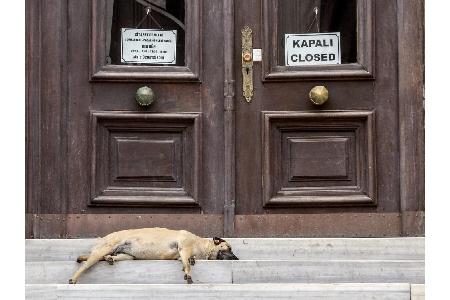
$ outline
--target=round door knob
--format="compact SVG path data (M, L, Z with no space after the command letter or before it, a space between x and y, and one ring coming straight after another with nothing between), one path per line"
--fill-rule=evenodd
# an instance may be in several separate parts
M252 54L248 51L247 51L243 53L243 58L244 62L250 62L252 59Z
M316 105L321 105L325 103L328 99L329 95L328 91L325 86L316 86L312 88L309 93L310 100Z
M151 105L154 101L155 99L155 95L152 89L146 86L139 88L136 93L136 97L135 98L137 102L140 106L147 106Z

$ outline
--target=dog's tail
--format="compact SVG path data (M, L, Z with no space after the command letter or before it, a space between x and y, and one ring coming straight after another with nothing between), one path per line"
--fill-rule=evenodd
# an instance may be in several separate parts
M76 263L81 263L83 261L87 261L87 260L89 257L89 255L81 255L79 256L78 256L76 261L78 262Z

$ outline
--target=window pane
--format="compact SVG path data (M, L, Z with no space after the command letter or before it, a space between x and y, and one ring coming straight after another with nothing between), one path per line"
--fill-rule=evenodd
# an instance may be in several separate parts
M176 62L171 65L185 66L185 32L182 27L170 18L152 8L149 15L147 9L148 5L143 5L148 3L167 12L177 19L183 24L185 24L185 2L178 0L108 0L107 4L108 22L107 27L106 52L109 53L108 62L117 65L121 64L132 65L165 65L161 63L126 63L121 61L122 33L122 29L127 28L151 29L169 31L176 31ZM139 47L152 47L152 45L139 45Z
M278 49L278 60L280 65L285 65L285 34L295 34L340 32L341 63L352 63L356 62L357 53L356 52L356 0L278 0L278 35L279 40Z

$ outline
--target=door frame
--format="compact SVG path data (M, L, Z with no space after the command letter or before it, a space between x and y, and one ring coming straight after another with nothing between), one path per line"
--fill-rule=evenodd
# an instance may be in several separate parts
M235 115L236 99L235 93L236 89L235 81L235 33L241 30L235 31L234 0L223 0L224 49L224 149L224 163L225 167L224 174L224 186L225 190L224 201L224 227L223 231L225 236L230 237L235 235L236 182L236 163L235 159L236 153L235 135L236 129Z
M423 236L425 232L425 130L424 120L425 116L424 99L425 70L424 59L424 0L397 0L398 60L399 83L398 81L399 127L400 163L400 196L401 218L401 233L405 236Z
M43 237L48 233L53 237L71 237L66 228L72 226L80 228L92 222L103 224L124 217L119 215L43 214L38 200L43 192L39 184L44 176L40 167L42 163L42 135L46 134L40 127L42 121L40 116L43 98L48 97L64 99L68 92L67 82L69 75L60 68L66 64L67 57L56 48L66 47L67 27L63 26L55 37L59 43L48 46L41 43L41 18L54 18L53 23L61 25L66 15L67 9L65 1L55 1L48 3L31 0L26 0L26 181L26 238ZM399 168L401 176L400 181L400 213L391 219L402 236L424 236L425 199L424 172L424 6L424 0L397 0L397 24L408 24L408 26L397 26L398 56L398 86L400 163ZM223 231L225 236L235 236L236 232L235 224L236 220L235 210L236 202L236 130L235 112L236 102L241 100L241 96L236 97L235 67L241 67L235 60L235 34L240 33L240 28L235 28L235 0L223 0L224 54L224 100L224 192ZM65 129L62 116L68 112L59 101L53 111L54 117L47 129L49 133L61 132ZM219 217L205 215L198 220L197 228L211 227L211 232L220 229L212 227L223 226ZM67 138L63 133L60 139L56 139L44 149L56 153L67 154ZM64 179L69 171L62 162L60 171L61 183L54 188L62 195L66 194L68 182ZM40 59L50 53L54 53L54 61L42 65ZM53 70L45 80L41 79L42 69ZM133 215L127 215L125 222L139 224ZM186 214L182 219L177 220L177 223L188 222L193 215ZM60 82L52 89L46 89L48 82L56 81ZM68 204L61 200L58 210L65 211ZM55 11L54 15L43 16L40 11ZM44 6L53 5L52 10L45 10ZM59 162L49 162L55 164Z

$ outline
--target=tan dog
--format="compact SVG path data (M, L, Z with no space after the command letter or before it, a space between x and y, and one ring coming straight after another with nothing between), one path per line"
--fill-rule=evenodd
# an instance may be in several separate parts
M89 256L79 256L76 262L87 261L72 277L68 283L75 284L82 273L99 261L104 260L112 265L115 261L132 260L181 260L183 265L183 270L185 274L184 279L190 284L192 282L190 265L195 265L195 259L210 260L238 260L231 250L231 246L224 240L216 237L211 240L199 237L187 231L183 230L177 231L164 228L145 228L141 229L125 230L112 233L102 238L92 250Z

